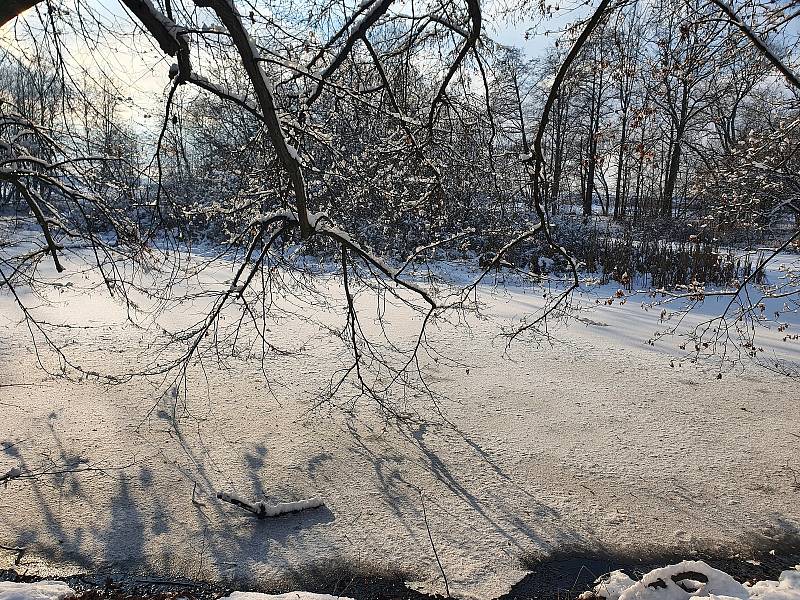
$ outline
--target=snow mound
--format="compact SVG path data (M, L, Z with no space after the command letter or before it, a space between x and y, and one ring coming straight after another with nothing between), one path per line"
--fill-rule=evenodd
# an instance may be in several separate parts
M41 582L29 583L0 582L0 600L62 600L75 595L75 591L62 581L39 581ZM261 593L236 591L219 600L353 600L348 597L297 591L274 595Z
M237 591L219 600L353 600L343 596L336 596L299 591L290 592L276 595L266 594L254 592L246 592Z
M797 570L800 565L791 570L782 572L777 582L773 581L761 581L754 584L749 588L750 596L753 600L800 600L800 571Z
M800 570L783 571L777 581L763 581L750 585L744 585L739 583L726 573L711 567L703 561L684 561L677 564L653 570L648 573L639 581L635 581L621 571L614 571L597 580L592 592L581 595L581 600L587 600L592 597L610 600L685 600L696 597L702 597L711 600L800 600Z
M41 581L33 583L0 582L0 600L61 600L67 597L75 595L75 591L62 581Z

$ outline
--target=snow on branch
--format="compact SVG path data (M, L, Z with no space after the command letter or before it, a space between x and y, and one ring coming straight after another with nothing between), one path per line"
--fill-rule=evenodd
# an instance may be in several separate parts
M367 12L361 20L354 26L352 31L346 40L342 48L327 67L321 71L316 87L307 100L307 104L310 105L317 99L322 92L324 81L334 73L344 61L349 54L357 40L365 37L367 32L389 8L393 0L378 0Z
M314 497L296 501L282 502L275 504L268 504L263 501L251 502L242 499L232 494L224 492L218 492L217 498L225 502L230 503L256 515L260 519L279 516L285 514L316 508L323 507L324 503L322 499L318 497Z
M800 80L796 74L786 65L758 34L743 21L734 10L732 6L723 0L712 0L712 2L720 8L730 20L734 24L738 27L753 44L787 80L795 88L800 89Z
M244 67L252 84L264 117L267 132L283 167L287 172L291 181L300 224L301 236L306 239L312 232L307 220L307 198L306 183L296 149L288 142L279 117L272 84L260 64L261 56L254 42L245 28L239 13L231 0L196 0L196 5L212 9L228 30L240 56Z

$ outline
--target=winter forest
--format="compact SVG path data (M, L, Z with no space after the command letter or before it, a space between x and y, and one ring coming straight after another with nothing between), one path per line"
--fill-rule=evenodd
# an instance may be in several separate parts
M433 598L583 600L800 600L800 115L800 4L791 0L187 0L1 0L0 25L0 600L296 600Z

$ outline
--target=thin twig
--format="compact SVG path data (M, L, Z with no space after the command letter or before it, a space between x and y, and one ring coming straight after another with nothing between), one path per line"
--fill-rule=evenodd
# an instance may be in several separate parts
M435 559L442 575L445 587L446 595L449 599L451 597L450 593L448 580L439 557L437 549L432 536L427 516L423 492L420 489L420 497L422 505L423 515L424 521Z

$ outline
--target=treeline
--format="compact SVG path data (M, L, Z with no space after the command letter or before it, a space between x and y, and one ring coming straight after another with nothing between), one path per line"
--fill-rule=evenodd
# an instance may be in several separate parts
M800 208L797 148L799 144L797 99L737 28L702 0L658 1L631 4L607 13L563 81L542 135L545 164L546 211L565 244L590 271L647 270L661 261L664 285L675 285L699 276L722 283L746 267L720 258L721 245L768 241L797 226ZM311 34L293 42L296 62L265 58L262 65L275 83L281 121L305 171L310 210L324 212L365 247L385 257L400 259L428 244L442 257L482 256L499 251L513 234L538 222L530 186L530 166L544 101L578 29L566 33L549 52L534 59L482 36L441 93L441 75L425 56L452 52L436 36L414 38L416 46L397 50L395 41L409 35L395 20L375 26L337 67L335 82L315 87L314 69L325 65L325 49ZM241 64L212 44L204 50L203 75L226 84L227 98L178 84L145 127L131 125L128 99L117 81L67 78L57 63L23 61L8 52L3 57L0 94L6 106L48 129L71 154L109 157L82 172L81 185L129 212L145 231L160 230L185 240L236 241L262 215L290 207L291 186L258 115L250 108L254 100ZM517 268L540 269L540 258L557 256L538 238L512 252L508 259ZM0 182L0 204L25 207L14 187ZM254 21L254 37L265 51L279 42ZM668 269L677 251L674 243L685 244L680 272ZM776 28L763 30L774 49L784 43Z

